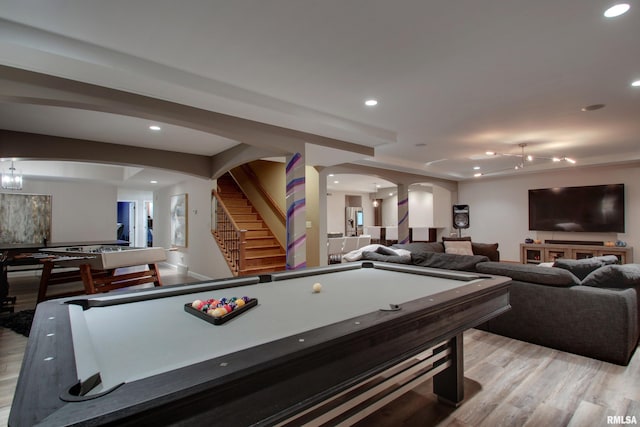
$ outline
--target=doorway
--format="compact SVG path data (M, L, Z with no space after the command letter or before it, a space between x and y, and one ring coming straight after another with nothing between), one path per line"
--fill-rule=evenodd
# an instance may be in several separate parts
M136 246L136 203L132 201L117 201L117 234L116 238L119 240L128 241L130 246Z
M146 220L145 225L146 230L145 231L146 239L146 243L147 247L153 247L153 201L144 201L144 212Z

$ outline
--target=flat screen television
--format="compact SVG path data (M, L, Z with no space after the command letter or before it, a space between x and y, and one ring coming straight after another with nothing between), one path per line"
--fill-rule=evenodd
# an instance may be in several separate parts
M529 190L529 230L546 231L597 232L625 232L625 207L624 184L614 184L612 185L605 185L536 189Z

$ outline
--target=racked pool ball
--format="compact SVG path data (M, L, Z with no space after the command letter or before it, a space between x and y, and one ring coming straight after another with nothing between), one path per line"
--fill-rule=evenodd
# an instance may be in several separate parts
M219 307L212 310L210 310L210 315L216 318L222 317L223 316L227 314L227 312L223 307Z
M322 287L323 286L319 283L314 283L312 287L313 294L314 293L319 293L321 291Z

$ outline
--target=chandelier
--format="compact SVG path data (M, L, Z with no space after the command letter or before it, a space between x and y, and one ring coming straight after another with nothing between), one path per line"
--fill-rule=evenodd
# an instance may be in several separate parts
M527 162L534 162L534 156L530 154L525 154L525 147L527 147L527 143L519 143L518 145L521 149L521 154L503 153L499 153L491 151L487 151L485 155L492 156L514 157L518 159L517 163L513 167L491 172L494 173L501 172L512 169L519 170L524 169ZM549 160L555 163L560 162L566 162L571 164L575 164L577 162L573 159L568 157L546 157L536 156L535 159ZM477 173L473 175L477 177L485 175L484 173Z
M373 187L374 190L371 196L372 200L372 204L374 208L378 208L380 204L379 199L378 201L377 194L378 190L380 187L381 186L375 183L374 182Z
M17 171L14 165L14 161L12 159L11 163L11 167L7 170L2 172L2 189L11 190L22 190L23 179L21 174Z

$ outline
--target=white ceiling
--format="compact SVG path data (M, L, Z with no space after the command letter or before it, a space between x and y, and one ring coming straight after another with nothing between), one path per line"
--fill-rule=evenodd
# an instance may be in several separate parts
M485 0L428 1L424 0L295 0L173 1L89 2L81 0L0 0L0 64L119 89L374 147L376 156L356 159L355 163L456 180L472 179L475 165L484 173L514 173L515 156L486 156L486 150L509 154L521 153L518 144L527 143L526 152L540 157L567 156L577 160L576 166L543 160L525 165L531 171L640 160L640 88L630 84L640 78L640 2L630 1L631 11L615 19L603 18L603 11L613 2L598 0L529 1ZM15 103L0 92L0 128L214 155L238 143L218 136L162 123L161 135L148 132L149 120L67 108ZM605 109L583 113L582 106L605 103ZM366 98L377 98L377 107L363 106Z

